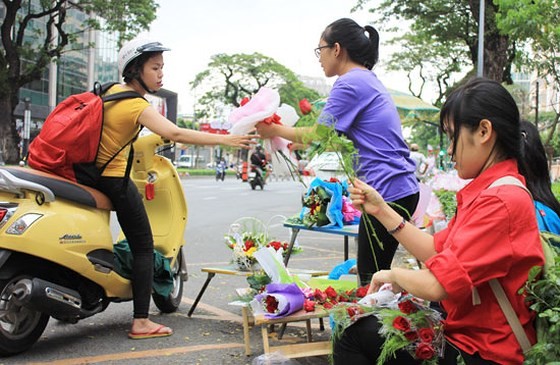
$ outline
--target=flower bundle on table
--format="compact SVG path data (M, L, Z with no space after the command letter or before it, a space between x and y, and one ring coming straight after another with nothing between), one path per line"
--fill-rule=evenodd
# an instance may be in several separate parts
M234 232L234 234L225 236L226 245L232 250L232 261L236 267L242 270L250 270L257 261L253 254L260 248L265 246L266 236L263 234L259 234L251 232L244 232L240 233Z
M357 224L361 215L360 211L354 208L349 200L347 191L348 185L346 181L342 182L335 178L328 180L323 180L319 178L315 178L311 183L307 193L302 200L303 209L300 214L300 218L304 225L308 226L331 227L341 227L346 224Z
M367 294L368 287L360 287L355 289L345 290L336 289L330 286L323 290L317 288L313 289L303 289L306 299L304 305L304 309L308 312L314 311L317 305L319 305L328 310L333 308L340 303L356 303Z

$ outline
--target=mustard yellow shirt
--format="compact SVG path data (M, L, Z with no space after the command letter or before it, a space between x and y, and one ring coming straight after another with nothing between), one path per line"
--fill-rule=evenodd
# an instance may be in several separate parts
M150 106L149 102L142 98L132 98L115 101L105 103L104 116L104 122L98 154L96 161L96 165L99 169L126 144L137 134L141 126L138 122L138 118L145 109ZM130 149L130 145L122 150L108 165L103 172L101 176L114 177L123 177L125 173ZM129 90L120 85L115 85L108 90L106 95Z

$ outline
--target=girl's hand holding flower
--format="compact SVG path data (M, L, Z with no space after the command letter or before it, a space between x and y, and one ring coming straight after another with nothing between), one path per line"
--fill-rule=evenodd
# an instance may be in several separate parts
M352 186L349 187L348 190L353 205L358 208L363 208L368 213L375 216L380 210L388 205L377 191L372 187L367 184L356 178L352 182Z

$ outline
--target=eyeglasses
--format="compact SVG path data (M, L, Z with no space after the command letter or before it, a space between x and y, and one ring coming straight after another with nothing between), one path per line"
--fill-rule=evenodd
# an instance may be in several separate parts
M314 49L314 52L317 58L319 58L321 54L321 50L325 48L331 48L334 46L332 45L323 45L325 46L320 46Z

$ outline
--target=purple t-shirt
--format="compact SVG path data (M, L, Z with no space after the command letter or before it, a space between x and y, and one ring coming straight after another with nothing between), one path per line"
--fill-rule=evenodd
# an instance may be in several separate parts
M386 89L373 72L357 68L351 70L338 78L334 84L319 120L323 124L329 124L334 121L336 130L346 135L354 144L359 154L357 173L358 177L372 186L381 194L386 201L395 201L418 192L419 188L417 180L414 174L415 168L415 162L409 157L409 149L403 138L400 118L393 101Z

